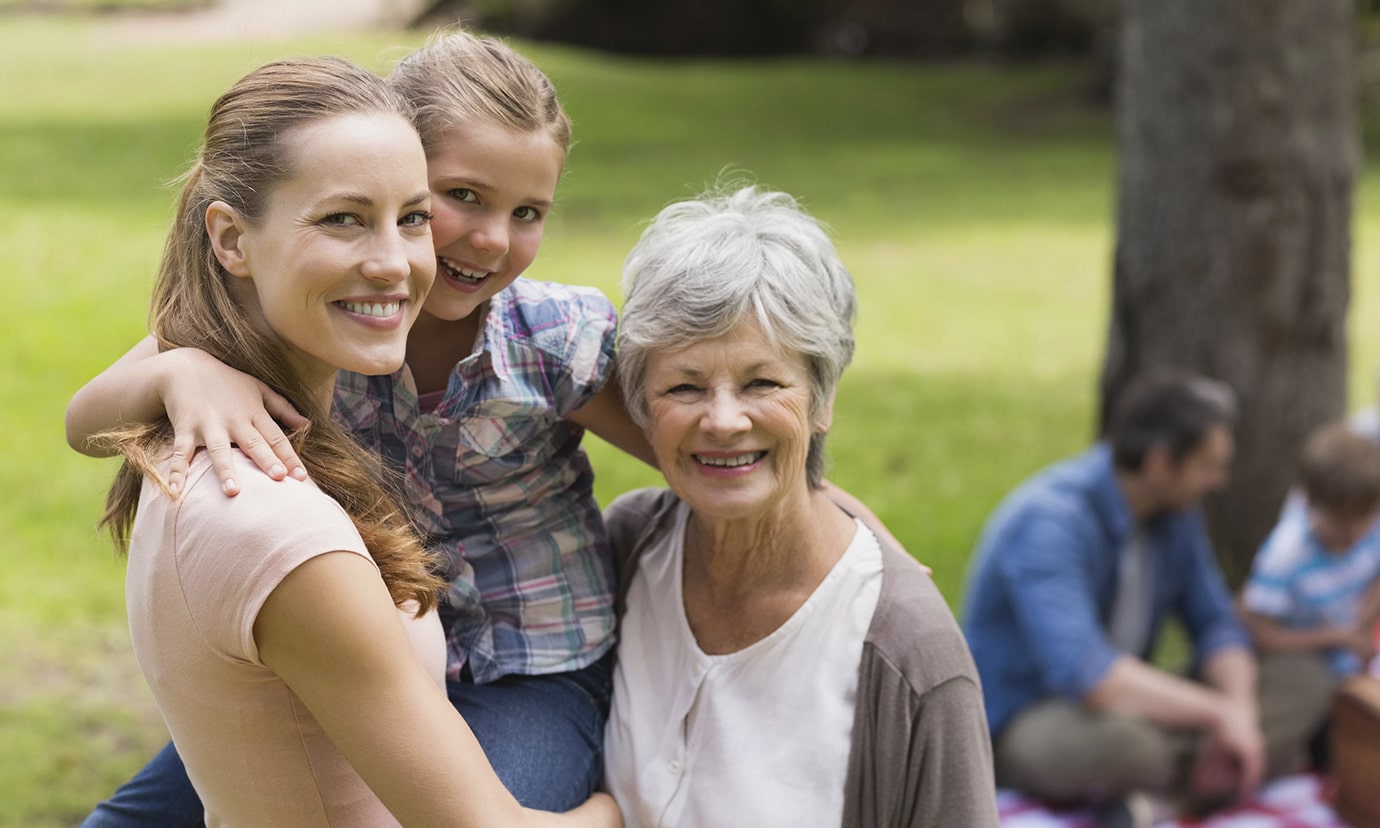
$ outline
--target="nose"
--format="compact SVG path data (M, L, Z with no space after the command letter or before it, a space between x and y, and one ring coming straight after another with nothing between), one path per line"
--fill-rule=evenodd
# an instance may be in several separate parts
M711 394L707 399L700 426L704 432L717 437L722 437L740 433L750 430L752 426L747 410L736 393L729 390L718 390Z
M506 213L493 213L485 216L474 225L470 233L470 243L476 249L492 255L501 255L507 252L509 245L509 230L508 217Z
M373 237L362 266L363 275L368 279L385 283L396 283L406 278L412 270L407 241L396 226L389 225L383 228Z

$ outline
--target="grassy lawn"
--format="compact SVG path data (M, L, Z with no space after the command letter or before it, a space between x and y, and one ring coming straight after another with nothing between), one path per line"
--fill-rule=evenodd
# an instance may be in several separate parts
M831 446L831 477L869 503L918 557L932 565L944 594L957 607L965 563L986 512L1021 477L1086 443L1106 320L1114 158L1110 114L1080 103L1082 78L1076 66L848 64L802 60L742 63L643 61L534 46L523 49L552 75L575 122L577 140L533 277L598 285L616 299L621 261L645 219L670 200L691 194L728 167L795 194L833 229L862 294L858 356L842 383ZM253 65L288 53L338 53L379 68L422 37L388 35L248 44L143 44L108 38L94 22L0 17L0 269L11 294L0 310L9 368L1 373L0 534L6 545L0 590L0 826L71 826L167 738L129 653L123 606L122 564L93 529L114 464L80 457L65 447L61 418L71 392L143 335L148 294L173 196L163 184L183 169L212 98ZM1358 204L1353 320L1380 319L1380 192L1368 174ZM592 440L601 499L660 478ZM1352 324L1352 399L1368 403L1380 342L1375 326Z

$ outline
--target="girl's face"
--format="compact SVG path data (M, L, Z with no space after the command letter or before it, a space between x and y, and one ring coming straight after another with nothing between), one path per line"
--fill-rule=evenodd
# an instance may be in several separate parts
M519 132L491 123L476 122L452 126L428 157L428 175L433 198L432 232L438 276L424 306L428 313L447 322L465 318L522 274L535 258L565 157L563 149L544 131Z
M269 330L284 343L295 366L307 381L328 388L338 368L368 374L388 373L400 367L405 356L406 335L433 280L435 264L428 225L430 198L421 141L407 120L392 114L351 114L324 119L290 132L285 150L293 173L273 187L260 220L250 224L233 217L217 221L215 205L208 212L208 227L215 243L218 226L230 234L221 236L216 251L229 272L240 278L241 293Z

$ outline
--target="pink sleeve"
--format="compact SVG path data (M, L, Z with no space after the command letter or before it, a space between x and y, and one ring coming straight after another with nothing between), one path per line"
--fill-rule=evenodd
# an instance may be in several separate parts
M312 557L334 551L354 552L370 559L360 535L342 508L312 483L293 480L272 481L240 455L235 477L241 484L241 494L232 498L221 494L214 474L189 475L189 484L178 509L175 526L177 578L194 625L208 645L225 658L260 664L252 629L261 606L286 575Z

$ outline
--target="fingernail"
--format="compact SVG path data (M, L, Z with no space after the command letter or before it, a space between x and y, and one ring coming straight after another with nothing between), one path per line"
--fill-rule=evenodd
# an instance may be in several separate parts
M168 487L171 492L175 495L180 492L180 484L176 482L171 482Z
M226 479L221 487L226 494L237 492L238 488L237 484L234 479Z
M286 476L286 468L281 464L276 463L270 467L269 476L276 480L281 479Z
M300 481L305 481L308 479L308 475L304 467L298 466L292 470L292 477Z

